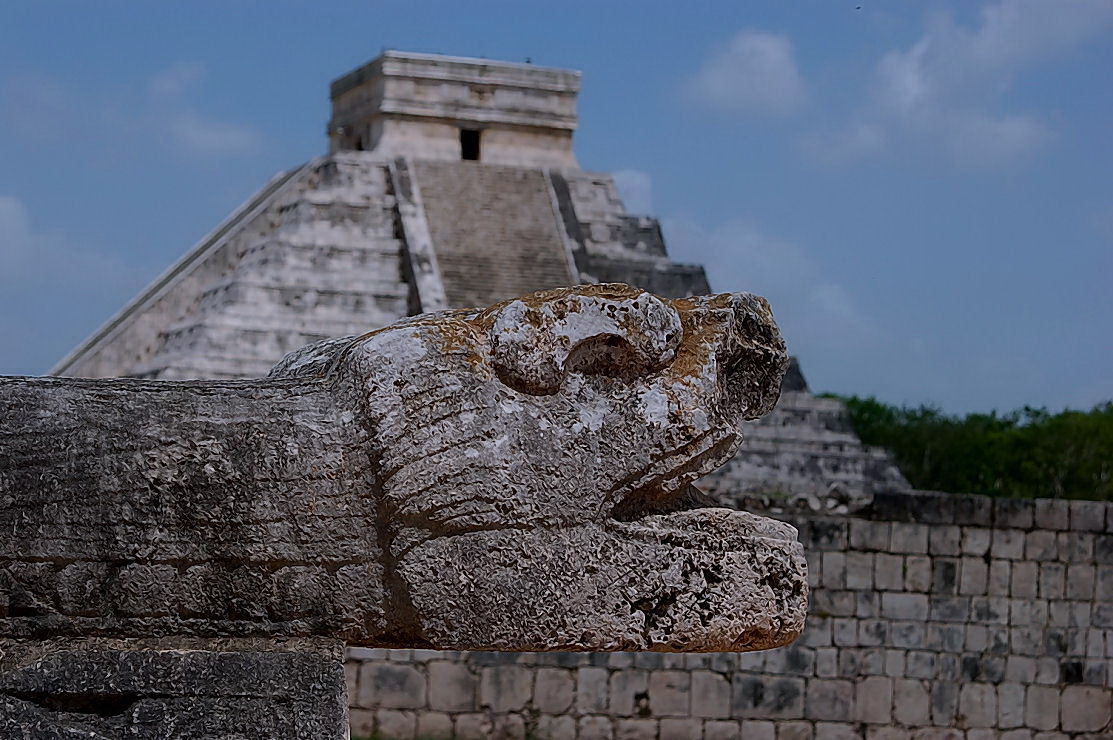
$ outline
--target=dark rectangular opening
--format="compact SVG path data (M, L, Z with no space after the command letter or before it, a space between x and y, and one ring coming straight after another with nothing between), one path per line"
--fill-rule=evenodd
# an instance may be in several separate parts
M480 160L480 131L473 129L460 129L461 156L463 160Z

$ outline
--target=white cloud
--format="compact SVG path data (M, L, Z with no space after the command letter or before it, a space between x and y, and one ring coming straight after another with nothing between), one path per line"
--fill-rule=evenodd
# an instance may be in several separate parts
M29 210L21 199L8 195L0 195L0 290L4 286L15 287L29 278L47 277L51 283L62 284L97 280L108 263L103 255L93 251L74 248L62 235L37 229L33 224Z
M246 154L256 151L262 143L256 129L238 124L205 117L190 109L174 111L166 119L167 129L175 142L187 151L204 156L214 157Z
M736 34L726 46L716 50L707 57L698 71L687 83L686 92L696 101L712 108L732 113L783 115L791 113L802 107L807 96L805 82L798 69L791 41L786 36L755 30L745 30Z
M11 274L17 265L25 261L32 242L29 217L25 206L21 201L13 197L0 195L0 266L4 274Z
M204 115L189 102L189 98L200 87L206 72L203 64L183 61L153 76L148 84L150 111L150 117L160 125L176 146L189 153L207 157L230 156L255 152L261 143L261 135L250 127Z
M0 312L0 346L17 349L6 355L0 352L0 373L39 373L95 326L95 321L117 307L123 297L134 293L150 275L135 259L125 259L87 245L77 245L60 233L44 230L36 225L29 208L17 197L0 194L0 292L10 310Z
M1073 49L1113 23L1113 3L1108 0L1000 0L984 7L973 25L960 25L947 16L936 17L917 41L906 49L889 52L878 61L872 96L856 116L856 122L832 134L810 136L803 147L821 159L833 162L873 155L883 150L872 143L899 140L914 142L947 152L957 162L973 166L998 165L1012 162L1032 153L1054 138L1052 127L1036 112L1011 112L1004 109L1005 97L1026 70Z
M825 164L836 165L863 159L883 152L888 146L888 137L885 127L875 122L861 121L835 131L813 132L802 137L800 141L801 147L809 156Z
M746 220L731 220L710 230L685 219L666 219L663 224L673 258L703 263L715 290L754 292L768 298L791 351L807 357L847 358L847 354L868 345L874 348L882 343L882 332L875 322L862 312L851 294L845 287L827 276L820 262L799 245L768 235Z
M626 206L628 212L640 215L647 215L653 213L652 184L652 178L648 173L635 169L624 169L613 172L613 178L616 186Z
M180 99L195 89L201 82L205 76L206 70L203 64L196 62L179 62L167 69L154 75L148 82L148 90L152 98L168 98L174 100Z
M258 129L203 113L193 101L198 95L206 72L202 64L180 63L158 73L139 85L117 90L89 92L69 88L55 79L38 75L7 79L0 97L0 110L18 134L31 140L51 142L81 140L83 147L94 147L99 142L111 149L134 151L137 144L153 148L171 146L174 153L189 157L216 158L252 154L261 148L264 139Z

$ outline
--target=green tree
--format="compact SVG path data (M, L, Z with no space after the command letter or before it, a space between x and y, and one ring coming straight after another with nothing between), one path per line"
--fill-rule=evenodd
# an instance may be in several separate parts
M1028 407L1008 413L949 415L932 406L907 407L888 405L872 397L841 397L849 408L852 425L863 442L891 449L904 475L917 489L977 493L998 496L1079 498L1113 500L1113 402L1101 403L1089 411L1066 410L1055 414L1046 409Z

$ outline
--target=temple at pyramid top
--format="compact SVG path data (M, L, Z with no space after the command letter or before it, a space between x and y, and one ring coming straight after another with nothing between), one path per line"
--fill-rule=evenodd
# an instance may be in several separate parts
M495 164L526 166L576 167L571 138L577 124L576 97L580 87L579 71L479 59L393 51L387 51L373 61L331 82L332 117L328 127L330 151L367 150L390 156L411 155L440 160L474 160Z
M51 374L87 377L129 376L159 379L262 377L285 353L321 339L363 333L416 313L489 304L541 289L590 282L625 282L671 298L711 291L703 266L673 262L656 218L628 213L610 173L581 170L571 150L579 72L518 64L422 54L389 52L333 82L329 154L278 174L52 369ZM849 428L841 401L812 396L799 376L786 389L779 409L749 429L747 447L707 487L725 499L750 490L800 492L812 495L906 485L885 453L865 448ZM719 284L721 290L744 290L754 286Z

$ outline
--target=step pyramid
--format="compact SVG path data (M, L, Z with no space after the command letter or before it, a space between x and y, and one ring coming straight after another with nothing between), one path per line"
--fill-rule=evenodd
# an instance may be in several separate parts
M610 174L581 170L571 148L580 75L575 71L436 55L389 52L332 83L331 153L279 174L104 325L57 364L51 374L88 377L127 376L164 379L259 377L288 351L323 338L362 333L423 311L488 304L543 288L587 282L628 282L669 298L711 292L703 267L671 261L657 219L628 213ZM811 395L798 368L788 378L779 408L751 426L744 451L702 485L724 503L755 493L827 507L878 490L908 487L886 453L863 446L850 428L841 402Z

